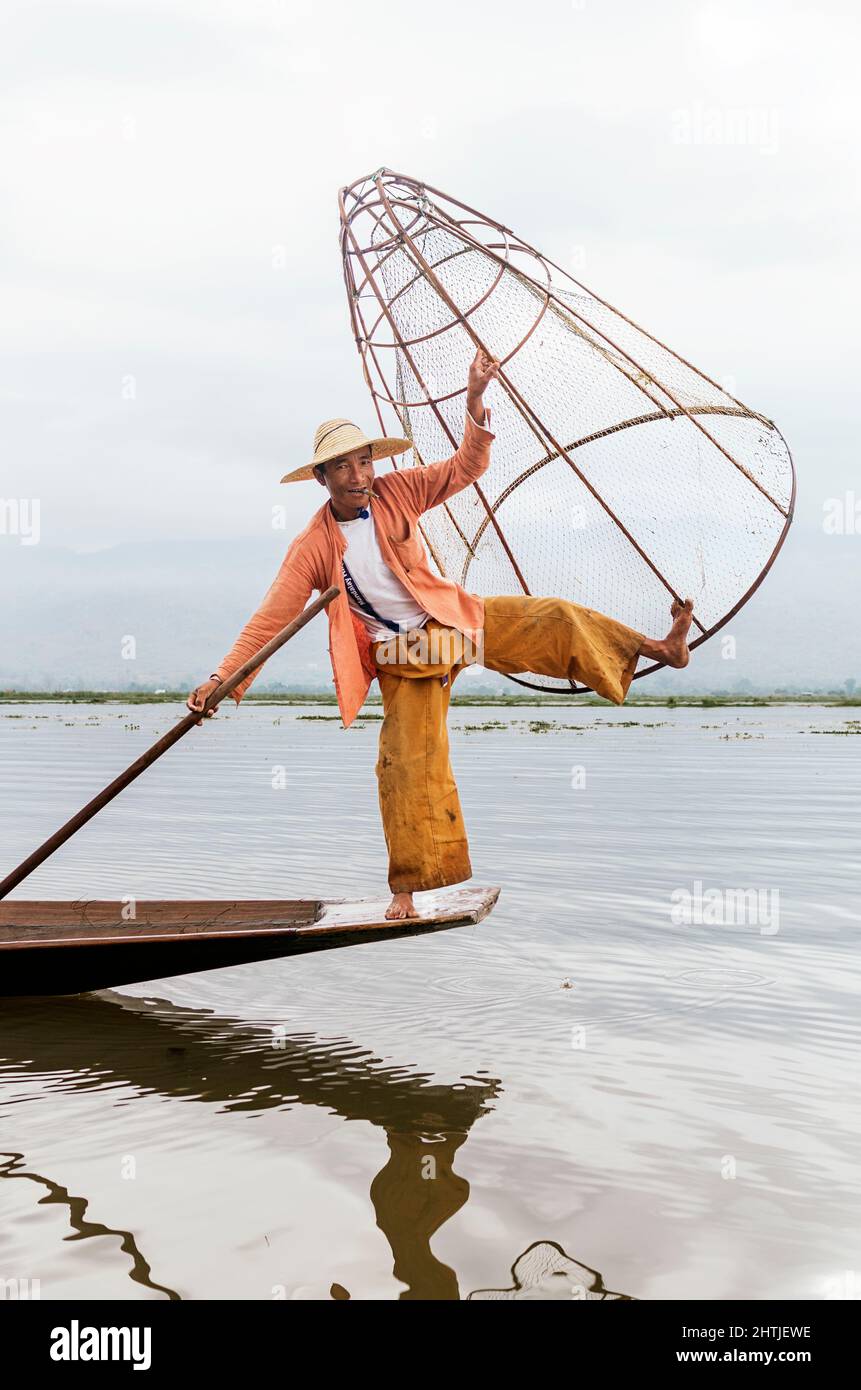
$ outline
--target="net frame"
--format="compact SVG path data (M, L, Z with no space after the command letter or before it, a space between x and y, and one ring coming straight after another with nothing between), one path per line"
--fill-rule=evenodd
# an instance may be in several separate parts
M461 570L446 562L425 524L418 525L438 572L464 585L479 544L490 528L523 594L530 594L522 556L503 526L499 511L517 488L550 463L562 460L669 596L683 598L659 564L576 461L576 450L624 431L675 420L686 420L764 500L774 533L771 547L753 580L726 610L705 625L694 611L692 649L698 647L733 618L760 586L785 541L794 513L797 479L790 450L774 422L745 404L503 224L426 183L384 167L339 189L340 248L352 330L381 431L410 438L416 461L393 460L395 468L427 465L420 440L432 418L434 433L455 451L460 441L443 407L466 392L465 385L438 393L430 388L417 361L417 351L457 328L466 334L472 345L501 360L498 385L541 451L491 498L478 480L466 490L478 500L482 520L470 531L451 499L440 506L465 552ZM644 406L638 411L564 444L513 379L512 368L548 315L559 320L636 392ZM535 318L515 343L500 353L475 324L511 275L536 304ZM705 423L711 415L754 423L766 433L785 501ZM482 255L496 273L461 307L442 281L445 264L461 255ZM405 333L401 303L420 282L430 287L448 318L411 336ZM589 691L587 685L541 677L541 684L513 675L507 678L526 688L572 694ZM673 363L703 386L703 397L692 404L669 378ZM617 339L626 324L654 354L647 364ZM425 255L434 228L457 248L434 262ZM385 283L393 268L410 267L411 276L395 289ZM383 366L384 354L394 350L394 385ZM663 668L654 661L636 672L634 680ZM604 310L615 337L595 321ZM395 417L391 431L384 407Z

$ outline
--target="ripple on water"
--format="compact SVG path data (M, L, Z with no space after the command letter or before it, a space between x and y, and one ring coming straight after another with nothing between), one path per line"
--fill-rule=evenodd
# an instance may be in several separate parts
M770 983L768 977L754 972L724 967L709 968L682 972L675 978L686 983L707 988L746 988Z

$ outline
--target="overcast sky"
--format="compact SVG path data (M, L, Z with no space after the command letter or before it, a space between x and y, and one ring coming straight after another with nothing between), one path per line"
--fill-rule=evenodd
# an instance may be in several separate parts
M272 505L288 501L291 533L321 502L315 488L279 488L281 473L307 460L317 422L343 413L371 427L373 418L348 322L337 239L337 189L383 164L419 177L503 220L605 297L781 425L801 473L800 518L818 528L825 498L859 485L856 409L858 394L858 20L852 4L726 0L722 4L580 0L438 0L431 8L374 0L358 4L288 0L113 0L109 3L4 2L2 68L2 497L40 497L42 543L94 550L128 540L270 536Z

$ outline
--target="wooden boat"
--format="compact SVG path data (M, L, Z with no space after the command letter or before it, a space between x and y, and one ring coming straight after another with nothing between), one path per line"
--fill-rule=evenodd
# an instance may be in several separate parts
M106 900L44 901L7 899L26 877L218 705L221 700L339 595L339 589L332 585L196 706L0 881L0 997L78 994L100 989L374 941L395 940L479 922L494 908L499 888L446 889L416 894L419 917L393 921L385 920L386 899L371 898L356 900L147 900L133 904Z
M130 904L104 900L50 901L0 901L0 996L75 994L98 989L359 944L427 934L479 922L494 908L500 888L442 889L415 895L420 917L393 921L384 918L389 899L333 900L153 900L136 902L134 920L126 920Z

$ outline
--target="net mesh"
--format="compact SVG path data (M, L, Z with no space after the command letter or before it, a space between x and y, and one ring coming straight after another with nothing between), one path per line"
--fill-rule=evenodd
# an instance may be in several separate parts
M790 522L794 491L793 463L780 431L500 225L409 178L383 171L342 194L342 250L353 325L382 430L411 438L414 447L396 466L417 467L452 456L463 435L467 373L478 343L502 363L502 377L492 390L493 461L481 480L422 518L423 532L439 571L475 594L558 595L610 615L651 636L666 632L672 597L691 595L695 602L694 643L705 640L747 599L769 566ZM572 689L567 682L537 675L517 682L547 689ZM638 676L656 667L642 661Z

